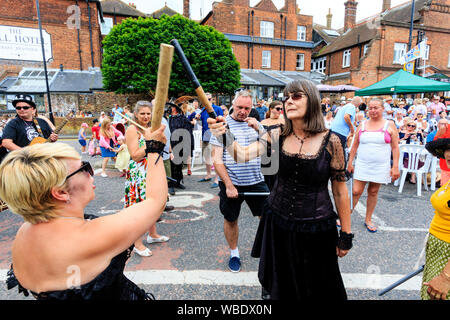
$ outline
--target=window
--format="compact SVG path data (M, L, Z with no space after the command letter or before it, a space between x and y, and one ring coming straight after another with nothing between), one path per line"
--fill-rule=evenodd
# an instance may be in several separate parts
M407 44L405 43L395 43L394 46L394 57L393 64L400 64L400 58L404 56L406 54L407 50Z
M304 70L304 54L298 53L297 52L296 58L297 56L296 61L296 70Z
M306 41L306 27L304 26L297 26L297 40L302 41Z
M271 51L262 51L262 68L270 68L271 66Z
M448 68L450 68L450 50L449 53L448 64Z
M260 23L260 36L263 37L273 38L274 36L274 22L262 21Z
M350 67L351 55L351 51L350 49L343 51L343 59L342 66L343 68Z
M104 17L104 22L100 24L101 30L101 34L104 35L108 35L111 30L113 26L113 20L112 18Z
M365 44L363 48L363 56L366 56L368 48L368 44Z
M320 58L312 59L311 70L312 71L320 72L324 74L325 74L326 68L326 57L322 57Z

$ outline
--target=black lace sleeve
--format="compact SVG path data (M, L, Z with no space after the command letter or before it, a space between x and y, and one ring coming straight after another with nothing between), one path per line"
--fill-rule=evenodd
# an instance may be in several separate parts
M338 136L333 133L331 133L329 141L327 147L327 149L331 156L330 168L331 168L331 181L345 182L349 180L349 175L346 170L346 166L345 151L340 140Z

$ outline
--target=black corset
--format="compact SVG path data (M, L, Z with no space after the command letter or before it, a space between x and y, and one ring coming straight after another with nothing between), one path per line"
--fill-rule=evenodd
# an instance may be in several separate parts
M343 149L341 144L337 137L333 134L327 133L317 154L312 156L308 156L296 154L290 154L282 150L283 137L280 137L281 144L280 149L279 168L275 184L268 199L268 203L272 210L280 222L287 225L306 224L326 221L331 219L335 219L337 215L334 211L328 188L328 182L331 178L340 181L347 181L344 174L345 162L345 157L337 156L342 161L337 161L333 152L336 148L343 153ZM328 221L326 225L332 225Z

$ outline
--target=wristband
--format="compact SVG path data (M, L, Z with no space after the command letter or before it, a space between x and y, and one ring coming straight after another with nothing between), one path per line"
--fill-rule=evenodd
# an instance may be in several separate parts
M225 134L221 135L223 136L216 137L219 142L220 143L225 147L229 147L235 141L235 137L234 136L229 129L228 129Z
M352 240L354 237L354 235L355 234L343 232L342 229L339 234L338 242L337 245L339 249L344 250L350 250L352 247Z
M160 141L154 140L147 140L145 141L146 145L146 149L145 150L146 156L150 153L155 153L159 154L159 155L155 163L156 164L157 163L159 159L165 151L164 150L165 144Z

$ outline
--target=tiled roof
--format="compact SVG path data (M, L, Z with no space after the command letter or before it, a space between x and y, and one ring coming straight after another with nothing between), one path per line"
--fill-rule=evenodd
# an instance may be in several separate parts
M145 17L146 15L133 7L119 0L101 0L101 4L103 11L104 14L115 14L125 16L139 17L140 16Z
M411 1L394 7L383 13L372 16L361 21L353 28L343 34L321 50L317 56L321 56L344 49L352 47L358 44L368 42L377 36L379 23L407 23L409 24L411 16ZM420 17L419 11L427 4L429 0L415 0L415 5L414 22L421 18Z

